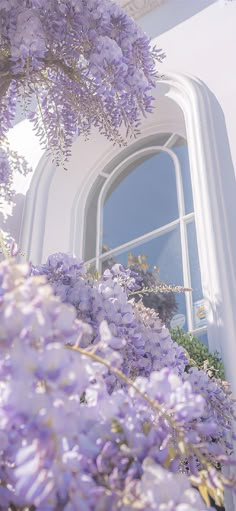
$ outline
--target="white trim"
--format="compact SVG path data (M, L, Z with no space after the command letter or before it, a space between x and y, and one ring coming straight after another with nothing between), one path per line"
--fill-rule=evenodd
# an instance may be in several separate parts
M208 303L209 310L208 317L208 336L210 349L219 351L225 364L227 378L231 383L234 394L236 395L236 375L235 371L236 349L236 324L234 310L236 299L236 274L235 270L236 250L234 239L235 234L232 230L227 214L228 200L236 196L236 190L227 190L224 181L223 169L219 165L218 151L220 147L220 139L217 142L210 107L209 97L205 87L199 80L175 74L169 74L165 81L169 86L168 96L179 104L185 114L186 129L188 141L196 227L202 279L203 293Z
M49 191L50 187L56 168L45 153L40 160L37 169L33 176L28 193L26 195L19 239L19 245L22 249L24 255L21 259L34 262L35 264L41 262L43 241L48 199Z
M177 137L176 133L173 133L166 142L163 146L164 147L170 147L172 146L172 142L174 142Z
M178 103L184 112L188 141L197 237L202 278L203 294L208 303L208 342L211 350L217 349L223 360L226 373L226 378L230 381L234 395L236 395L236 374L235 370L236 352L236 325L234 308L236 303L236 277L235 264L236 258L235 227L230 216L230 211L236 196L236 184L231 182L229 187L227 180L224 180L224 170L220 165L219 152L222 140L216 138L216 131L213 121L209 97L207 89L199 80L174 74L169 74L166 80L170 87L168 96ZM236 498L228 491L226 497L226 511L233 511L236 507ZM235 477L235 469L232 468L232 472Z

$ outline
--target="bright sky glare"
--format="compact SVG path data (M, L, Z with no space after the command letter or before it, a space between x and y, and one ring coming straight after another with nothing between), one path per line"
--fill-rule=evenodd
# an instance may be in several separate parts
M12 149L17 151L20 155L24 156L27 161L32 168L32 172L28 176L24 177L17 173L14 178L14 188L16 191L16 193L20 193L25 195L28 189L34 172L44 152L44 151L40 145L39 140L36 136L32 128L32 124L27 120L23 120L17 124L10 130L8 134L8 138L10 145Z

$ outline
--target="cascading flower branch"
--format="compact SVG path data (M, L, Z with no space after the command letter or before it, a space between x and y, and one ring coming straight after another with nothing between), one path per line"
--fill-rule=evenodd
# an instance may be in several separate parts
M70 155L72 143L75 137L81 134L88 136L94 126L111 141L121 143L122 139L120 128L124 125L129 134L138 132L141 117L152 110L152 98L150 92L155 85L156 71L156 60L162 61L163 54L158 50L151 50L149 39L135 23L121 8L110 0L0 0L0 142L4 138L10 126L15 113L17 98L20 98L29 117L33 122L35 130L41 141L50 152L57 164L65 163ZM37 111L30 112L31 99L35 96L37 101Z

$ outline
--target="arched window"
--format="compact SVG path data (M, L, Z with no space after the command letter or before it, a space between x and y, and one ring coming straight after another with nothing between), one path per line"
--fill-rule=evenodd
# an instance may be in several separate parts
M158 266L160 279L168 284L185 286L194 290L190 292L176 294L178 312L172 321L172 326L179 325L187 330L198 334L203 343L207 343L206 324L196 236L193 202L187 142L181 135L165 133L157 135L150 140L144 142L143 147L127 157L118 166L100 174L95 193L91 199L87 212L91 232L86 236L85 259L102 271L115 262L120 262L126 267L133 257L145 257L151 271Z
M93 134L89 143L77 139L74 144L68 173L61 172L54 168L45 154L36 170L26 197L21 225L19 244L27 258L36 264L44 261L50 253L61 251L73 253L84 260L94 260L100 267L106 255L102 253L102 236L106 235L103 224L102 214L112 197L112 193L134 169L164 150L166 143L172 132L187 138L197 238L203 294L207 308L207 329L209 348L213 351L217 350L223 358L227 377L231 382L234 393L236 393L235 361L236 357L236 325L233 305L236 301L235 260L236 256L234 205L235 201L235 176L230 163L230 152L226 143L227 138L223 119L215 100L203 83L195 78L178 74L170 74L160 80L156 95L156 106L153 115L143 121L141 136L135 141L130 141L125 149L115 147ZM195 318L202 315L201 302L196 304L201 296L201 290L195 281L198 277L198 258L193 259L190 250L194 252L195 234L194 223L188 222L186 217L189 211L185 209L185 216L179 218L179 225L183 224L187 235L189 263L188 271L194 291L192 297L192 326L196 332ZM183 191L185 184L183 163L178 153L180 165ZM165 147L173 153L182 150L180 146ZM112 247L118 258L118 244ZM121 181L114 185L119 173ZM136 247L127 247L131 252ZM224 142L224 151L222 151L222 138ZM151 151L147 154L143 154L146 149ZM186 209L188 204L184 195ZM136 238L129 238L130 243ZM185 329L189 328L186 320ZM142 205L136 204L142 209Z

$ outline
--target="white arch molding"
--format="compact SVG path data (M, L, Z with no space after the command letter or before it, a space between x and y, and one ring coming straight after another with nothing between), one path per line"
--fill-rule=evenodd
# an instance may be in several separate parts
M122 160L123 151L132 151L133 147L138 148L143 138L170 131L184 135L181 115L164 108L170 104L179 106L184 116L188 143L197 235L203 290L204 296L209 306L208 323L209 344L210 349L219 351L225 364L227 377L230 381L236 396L236 373L235 369L236 351L236 322L234 318L234 307L236 303L236 279L234 263L236 259L236 251L233 241L234 237L228 217L227 210L229 194L236 196L234 190L226 190L223 175L219 164L218 153L220 141L216 137L212 120L208 93L204 85L197 79L184 75L170 74L159 81L156 97L158 108L156 113L149 117L144 123L141 137L128 145L128 149L119 149L106 142L98 144L95 136L91 141L92 149L97 144L95 150L89 150L90 146L83 143L75 143L72 156L72 163L74 175L72 185L69 173L65 177L61 174L61 182L54 180L60 169L56 171L44 157L35 173L27 198L23 220L20 244L29 259L36 263L40 263L47 253L47 244L51 252L53 222L60 217L62 238L54 248L65 251L74 252L81 257L84 237L83 229L87 198L97 176L105 167ZM58 209L51 205L52 189L54 195L58 194L59 200L64 196L66 203L63 212L63 203L58 204ZM83 163L84 175L81 179L77 171L78 161L81 155L86 155L87 165ZM60 225L56 230L58 236L60 232ZM67 194L65 188L68 182Z
M101 157L95 162L91 171L86 177L81 188L78 191L74 199L71 221L70 250L83 258L84 250L85 233L84 231L87 200L92 187L98 175L107 170L118 168L118 166L122 166L122 161L126 158L138 151L146 140L154 140L158 134L169 133L175 133L181 136L186 137L183 112L177 106L177 104L169 100L166 94L169 88L164 82L160 81L156 94L156 105L154 113L143 123L141 135L134 141L128 142L128 147L122 150L113 148L109 142Z

